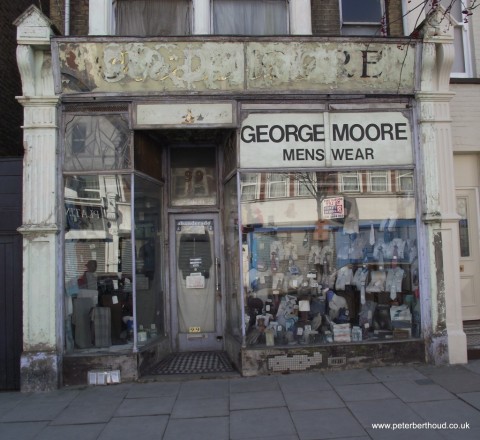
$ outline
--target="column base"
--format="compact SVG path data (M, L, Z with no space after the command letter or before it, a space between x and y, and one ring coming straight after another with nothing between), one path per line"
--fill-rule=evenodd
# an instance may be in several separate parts
M59 357L57 353L51 352L24 352L21 357L20 367L21 385L21 392L37 392L54 390L59 388L60 369L59 368Z

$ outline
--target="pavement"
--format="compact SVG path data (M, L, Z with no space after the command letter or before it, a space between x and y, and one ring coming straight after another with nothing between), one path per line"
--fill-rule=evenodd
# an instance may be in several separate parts
M89 386L63 389L42 393L0 392L0 439L71 440L188 440L259 439L268 440L347 439L351 440L370 439L480 439L480 359L461 366L437 366L424 365L385 367L326 372L312 372L244 378L237 375L202 379L178 376L154 378L150 381L101 386Z

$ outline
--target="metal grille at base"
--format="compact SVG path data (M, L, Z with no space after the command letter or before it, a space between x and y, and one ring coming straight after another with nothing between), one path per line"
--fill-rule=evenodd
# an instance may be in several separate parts
M150 369L147 374L154 375L183 374L217 373L224 372L232 372L233 368L226 354L222 352L190 352L188 353L178 353L172 354Z

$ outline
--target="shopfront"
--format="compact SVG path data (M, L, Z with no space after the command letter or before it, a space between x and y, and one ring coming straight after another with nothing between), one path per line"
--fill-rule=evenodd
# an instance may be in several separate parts
M45 105L58 114L58 140L50 151L62 172L54 179L57 195L50 201L59 217L58 228L46 231L51 257L57 262L54 295L47 300L56 311L55 325L48 327L57 355L50 355L53 363L62 364L63 384L73 383L93 369L121 370L123 380L136 379L172 352L226 351L232 364L244 375L432 361L453 361L464 337L451 305L456 304L454 262L458 227L444 186L437 163L446 168L445 149L435 149L448 138L436 135L446 120L432 118L432 108L449 100L445 93L434 95L425 62L436 42L427 47L414 40L324 40L320 38L279 40L195 38L189 40L98 38L53 38L52 59L55 98ZM35 366L36 356L24 354L25 369Z

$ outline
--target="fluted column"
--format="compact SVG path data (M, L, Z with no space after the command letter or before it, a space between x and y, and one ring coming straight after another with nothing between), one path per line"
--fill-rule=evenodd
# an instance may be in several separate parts
M467 363L466 337L463 328L461 312L461 294L459 264L459 232L458 225L459 217L456 211L456 205L453 163L453 146L451 133L450 102L453 96L449 91L449 78L454 56L453 37L441 27L441 21L431 20L425 28L422 58L421 89L416 95L418 106L418 117L420 145L418 161L419 175L423 181L423 194L421 198L421 204L425 250L424 261L427 261L422 270L420 295L422 303L422 318L424 335L427 342L429 360L435 363Z
M22 225L19 229L23 237L23 352L21 358L21 391L34 391L55 389L59 386L62 345L62 329L61 325L62 307L59 285L61 266L58 256L60 247L59 232L59 155L57 141L57 114L58 98L54 93L51 57L49 42L51 33L49 20L36 7L30 7L24 17L17 22L18 30L17 62L21 76L23 95L17 98L24 108L23 140L24 144L23 197L23 208ZM29 44L28 38L34 27L36 39ZM23 26L28 27L24 32Z

